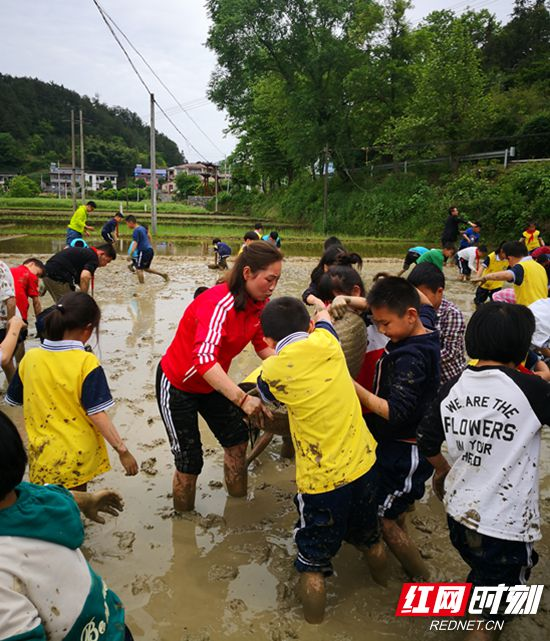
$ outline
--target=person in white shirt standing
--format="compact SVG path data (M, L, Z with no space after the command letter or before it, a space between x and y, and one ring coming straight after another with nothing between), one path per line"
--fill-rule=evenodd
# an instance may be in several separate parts
M516 367L524 360L531 342L536 323L532 313L526 306L503 303L491 303L480 307L471 318L466 334L466 348L470 357L479 359L477 366L469 366L460 377L443 386L438 397L417 429L417 442L420 453L435 467L433 483L435 493L445 504L451 542L471 569L467 580L475 586L524 585L539 557L532 546L541 538L539 508L539 461L542 425L550 424L550 385L539 377L517 371ZM503 621L503 611L494 614L484 610L483 619ZM476 631L475 639L493 639L488 625L486 631ZM443 440L447 443L448 455L440 453Z

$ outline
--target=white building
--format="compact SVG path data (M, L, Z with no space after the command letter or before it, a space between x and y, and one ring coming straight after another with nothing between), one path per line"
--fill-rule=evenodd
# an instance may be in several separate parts
M50 163L50 191L57 194L64 195L71 192L71 185L72 169L68 167L59 166L54 163ZM86 190L96 191L103 188L104 182L110 182L112 188L117 189L118 172L84 170L85 174ZM76 167L76 186L79 190L81 174L80 168Z

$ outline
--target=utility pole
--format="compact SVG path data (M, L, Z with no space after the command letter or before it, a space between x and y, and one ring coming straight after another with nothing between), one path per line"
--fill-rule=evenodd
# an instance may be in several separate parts
M218 167L216 164L214 169L215 185L215 213L218 213Z
M152 92L150 95L150 151L151 189L151 221L152 233L154 236L157 232L157 226L156 177L156 152L155 129L155 102L154 95Z
M75 131L75 116L74 109L71 109L71 176L71 188L72 202L73 212L77 209L76 203L76 154Z
M329 150L328 145L325 145L324 152L324 158L323 189L323 230L325 235L327 232L327 224L328 202L328 156Z
M84 153L84 135L83 118L83 114L82 109L79 110L80 130L80 154L81 176L81 192L82 204L85 200L85 192L86 188L85 181Z

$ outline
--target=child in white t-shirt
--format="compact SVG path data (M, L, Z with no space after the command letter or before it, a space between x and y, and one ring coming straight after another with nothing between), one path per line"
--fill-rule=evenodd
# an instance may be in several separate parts
M525 306L502 303L489 303L480 307L471 318L466 334L466 349L471 358L479 359L476 366L468 366L461 376L443 386L438 397L417 429L418 449L435 468L433 483L435 493L445 502L451 541L471 569L467 580L477 586L517 585L526 583L531 569L539 559L532 546L540 537L538 460L540 451L542 425L550 424L550 385L537 376L520 372L515 369L527 355L535 325L533 313ZM483 617L492 620L503 618L501 612ZM445 457L440 450L444 440L447 444L448 453ZM486 638L492 638L486 629Z

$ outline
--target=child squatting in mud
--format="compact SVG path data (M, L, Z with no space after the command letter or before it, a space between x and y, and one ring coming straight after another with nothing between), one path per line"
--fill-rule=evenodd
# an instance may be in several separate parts
M260 316L266 343L277 353L264 361L257 385L264 400L284 403L288 409L291 434L296 453L296 475L297 493L294 500L299 516L294 535L298 550L295 566L300 574L299 587L306 621L317 624L323 620L326 600L325 577L332 575L331 561L345 540L364 551L373 577L383 584L382 573L385 566L385 552L380 538L376 496L375 442L362 417L360 404L347 368L345 357L325 306L319 306L315 319L311 320L304 304L295 298L281 297L269 302Z

